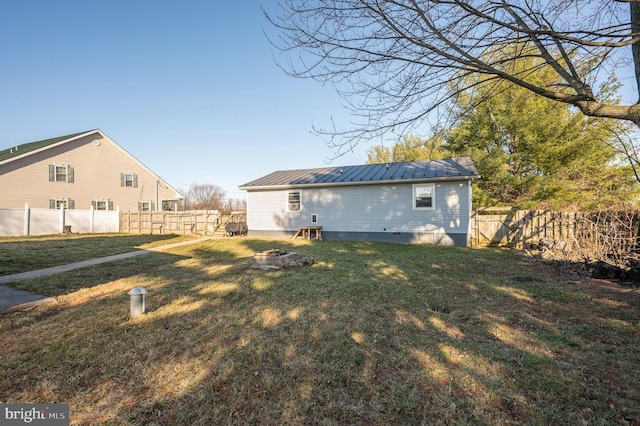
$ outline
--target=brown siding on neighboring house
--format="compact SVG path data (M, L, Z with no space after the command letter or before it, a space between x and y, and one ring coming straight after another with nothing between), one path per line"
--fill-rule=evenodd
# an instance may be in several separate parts
M89 209L96 200L110 201L114 208L118 207L122 210L138 210L140 202L147 201L153 204L156 209L162 209L162 200L175 200L178 196L177 192L100 131L92 131L81 137L31 153L27 153L22 157L0 163L0 189L1 187L0 208L22 208L27 202L31 208L50 208L50 200L61 199L70 199L75 209ZM67 182L50 180L50 166L69 165ZM121 173L130 173L134 175L136 185L122 186Z

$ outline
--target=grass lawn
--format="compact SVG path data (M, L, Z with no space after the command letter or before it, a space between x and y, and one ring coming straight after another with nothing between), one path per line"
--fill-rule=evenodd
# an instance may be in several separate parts
M282 424L298 425L535 424L633 424L640 421L640 292L605 282L572 278L510 250L394 245L389 244L231 238L208 241L58 275L18 282L14 286L56 297L56 302L33 310L0 315L0 402L70 403L71 424L155 425ZM276 271L250 270L250 255L272 247L314 257L315 265ZM130 321L127 291L139 285L148 289L147 314ZM89 237L81 242L90 253L93 243ZM22 256L14 247L8 256Z
M26 238L20 237L0 237L0 276L19 273L54 266L72 263L89 259L156 247L160 245L172 243L194 238L190 236L162 235L122 235L108 234L95 234L91 235L73 234L69 236L58 235Z

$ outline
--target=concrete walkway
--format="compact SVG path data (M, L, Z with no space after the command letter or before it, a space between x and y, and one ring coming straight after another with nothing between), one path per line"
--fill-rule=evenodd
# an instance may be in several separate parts
M54 300L53 298L39 295L29 292L15 289L2 285L8 283L28 279L41 277L66 272L77 269L122 259L126 259L154 252L160 252L175 247L197 243L211 239L211 237L204 237L197 239L191 240L160 246L146 250L140 250L98 258L81 261L69 264L63 265L11 275L0 276L0 313L10 312L29 309Z

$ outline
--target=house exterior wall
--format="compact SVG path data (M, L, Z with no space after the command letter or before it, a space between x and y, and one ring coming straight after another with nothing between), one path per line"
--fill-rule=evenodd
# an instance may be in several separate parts
M118 207L122 210L139 210L139 201L152 201L155 209L162 209L162 200L172 200L176 198L176 192L159 183L156 176L107 138L103 138L100 133L93 133L81 138L38 152L33 153L0 165L0 186L2 193L0 200L0 208L23 208L27 202L31 208L50 208L50 200L58 198L73 200L74 209L89 209L96 200L110 200L114 209ZM49 182L49 165L66 164L73 168L73 182ZM136 174L137 178L137 187L121 187L121 176L123 172Z
M382 241L421 244L419 243L466 246L470 244L471 185L469 180L434 182L433 209L414 209L413 182L389 185L363 185L307 188L280 190L248 190L247 222L250 236L291 236L301 226L317 225L322 227L322 236L327 239ZM299 211L287 211L287 194L291 191L301 191L301 207ZM317 223L312 223L312 215L317 215Z

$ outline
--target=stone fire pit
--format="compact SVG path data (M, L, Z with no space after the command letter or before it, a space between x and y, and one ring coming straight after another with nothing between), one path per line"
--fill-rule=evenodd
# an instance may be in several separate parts
M295 266L301 266L313 263L313 259L305 256L299 260L297 252L288 252L277 249L272 249L259 253L255 253L252 257L252 263L251 268L258 269L277 269Z

